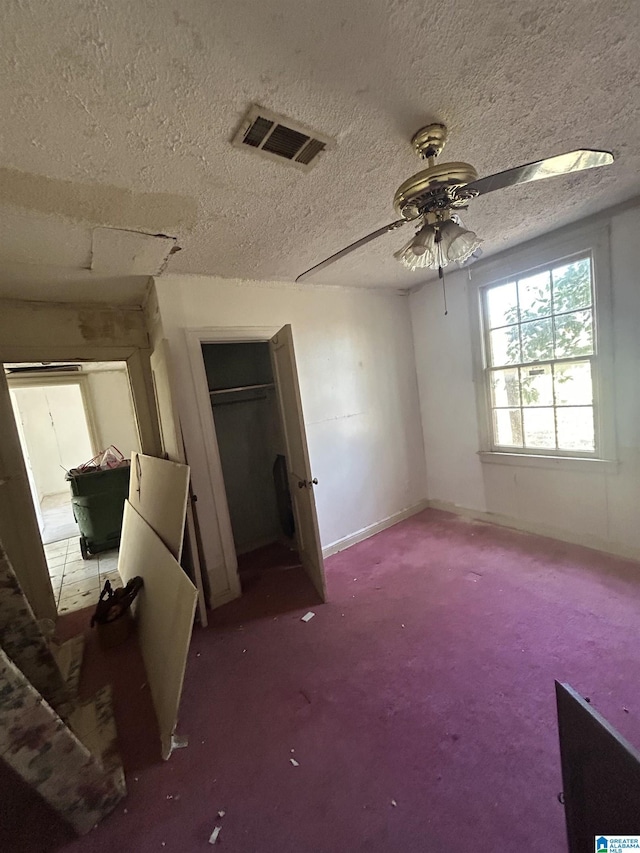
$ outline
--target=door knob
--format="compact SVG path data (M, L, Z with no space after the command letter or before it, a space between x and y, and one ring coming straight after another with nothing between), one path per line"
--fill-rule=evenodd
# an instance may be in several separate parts
M316 485L318 484L318 480L317 478L313 478L313 479L309 481L301 480L298 481L298 487L301 489L305 487L311 487L312 485Z

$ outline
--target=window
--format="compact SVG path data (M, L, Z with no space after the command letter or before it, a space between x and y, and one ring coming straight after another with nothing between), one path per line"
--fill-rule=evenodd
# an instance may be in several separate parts
M597 370L593 269L591 254L560 261L482 288L481 293L485 354L485 388L489 399L491 442L493 449L552 455L595 455L598 444L594 406L594 380Z
M616 473L615 404L611 299L609 223L607 217L598 217L586 223L578 223L478 262L468 271L474 380L478 418L479 457L482 463L549 468L601 469Z

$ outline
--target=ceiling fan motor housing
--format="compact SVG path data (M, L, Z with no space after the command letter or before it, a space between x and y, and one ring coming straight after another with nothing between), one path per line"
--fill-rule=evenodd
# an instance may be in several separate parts
M476 170L469 164L462 162L450 162L448 163L437 163L414 175L401 184L394 196L394 206L397 212L406 219L413 219L420 215L433 210L463 206L478 193L463 188L478 178Z

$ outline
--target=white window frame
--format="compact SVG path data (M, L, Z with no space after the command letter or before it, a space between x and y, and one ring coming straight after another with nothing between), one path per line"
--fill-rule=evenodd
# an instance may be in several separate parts
M479 434L479 454L481 462L559 468L584 468L592 470L596 467L617 468L614 407L615 403L613 357L609 221L600 221L584 226L571 226L508 251L471 267L469 290L474 374ZM488 371L488 363L482 297L484 289L530 275L584 255L590 255L592 267L594 319L593 396L596 448L594 454L542 448L512 448L494 446Z

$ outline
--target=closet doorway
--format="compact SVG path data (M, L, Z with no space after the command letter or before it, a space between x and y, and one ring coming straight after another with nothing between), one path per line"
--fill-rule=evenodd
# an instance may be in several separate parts
M220 486L215 493L225 495L228 518L241 585L246 585L259 572L302 565L322 599L326 598L324 567L320 545L313 489L318 481L311 475L290 325L286 326L269 340L248 340L200 341L216 443L213 455L219 459Z

